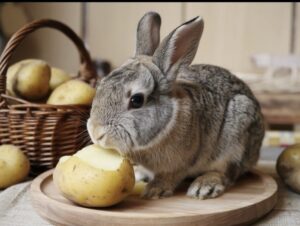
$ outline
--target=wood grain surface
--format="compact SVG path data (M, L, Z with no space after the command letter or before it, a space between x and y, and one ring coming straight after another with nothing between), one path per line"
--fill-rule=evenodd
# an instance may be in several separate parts
M137 196L130 196L122 202L112 207L99 209L81 207L64 198L54 185L52 179L52 169L42 174L35 179L31 186L31 199L33 207L42 217L56 225L83 225L87 226L92 225L107 225L111 226L120 225L197 225L239 225L255 221L270 211L276 203L277 199L277 184L270 176L262 174L258 171L254 171L246 175L238 181L236 185L231 188L223 195L218 198L206 200L199 200L190 198L184 195L188 185L183 183L173 197L156 200L144 200Z
M31 199L34 209L44 218L55 225L90 226L98 225L115 226L143 225L147 226L154 225L170 225L174 226L185 225L199 226L210 225L218 226L225 225L240 225L256 221L271 210L277 202L277 184L272 177L263 174L258 171L254 171L244 176L232 187L224 194L218 198L206 200L199 200L190 198L184 195L188 185L184 182L173 197L156 200L144 200L137 196L130 196L122 202L112 207L99 209L81 207L64 198L54 185L52 178L52 169L42 174L35 179L31 186Z

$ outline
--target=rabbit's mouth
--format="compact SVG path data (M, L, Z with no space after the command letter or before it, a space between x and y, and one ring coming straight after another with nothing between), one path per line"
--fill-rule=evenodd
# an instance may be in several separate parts
M130 135L126 129L122 126L120 127L114 126L109 128L107 127L99 126L95 126L95 122L94 124L91 119L88 119L87 124L87 129L90 137L93 143L102 147L106 149L113 149L117 151L121 156L125 156L129 153L132 148L134 143L133 142Z
M108 141L110 140L108 136L107 138L97 139L93 139L92 137L92 142L97 145L103 148L104 149L111 149L116 151L123 157L127 157L129 150L123 146L116 145L117 142L112 142Z

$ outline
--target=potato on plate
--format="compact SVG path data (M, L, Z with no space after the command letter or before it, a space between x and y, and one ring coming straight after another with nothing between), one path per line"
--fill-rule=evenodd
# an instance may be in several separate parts
M107 207L118 203L125 199L132 192L135 182L134 172L133 167L128 160L120 156L116 151L104 149L96 145L91 145L84 148L73 155L61 157L53 173L53 182L66 198L80 205L88 207Z
M286 148L278 157L276 166L277 172L285 184L292 190L300 194L300 144L296 144Z

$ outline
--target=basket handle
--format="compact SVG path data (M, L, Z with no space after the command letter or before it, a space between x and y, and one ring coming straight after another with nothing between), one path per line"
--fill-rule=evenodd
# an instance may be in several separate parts
M94 78L98 77L97 76L96 68L92 62L90 55L88 51L85 47L83 42L80 38L71 28L64 24L58 21L50 19L42 19L40 20L35 20L27 24L17 31L10 39L6 45L1 55L0 60L0 102L2 102L1 94L5 94L6 88L6 75L10 59L13 55L14 51L27 35L41 28L53 28L59 30L69 38L70 38L77 48L80 54L80 58L81 66L79 70L79 78L82 80L87 82Z

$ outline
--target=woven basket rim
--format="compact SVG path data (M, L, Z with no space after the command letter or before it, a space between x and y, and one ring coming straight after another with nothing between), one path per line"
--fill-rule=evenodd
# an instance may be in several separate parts
M54 108L65 109L84 108L91 108L91 106L90 105L78 104L70 104L58 105L43 103L36 103L25 101L22 99L17 97L13 97L5 94L1 94L0 96L1 96L5 99L10 99L21 102L18 104L8 104L8 105L10 109L25 108L47 108Z
M39 102L32 102L7 94L6 81L7 71L11 57L16 48L27 35L41 28L53 28L60 31L73 41L79 53L80 59L80 66L78 75L74 78L90 84L94 88L98 77L95 66L91 59L90 54L85 45L78 35L70 28L66 25L56 20L43 19L30 22L24 26L11 37L0 56L0 144L12 144L20 147L29 158L31 165L31 172L35 174L50 168L54 168L60 157L64 155L71 155L91 142L88 136L88 132L86 126L86 122L90 114L91 105L74 104L66 105L54 105L45 103L44 99Z
M79 72L77 76L72 79L80 80L89 83L96 85L93 80L96 80L98 76L96 68L91 58L90 54L81 38L67 25L57 20L49 19L38 19L26 24L17 31L12 36L7 43L0 57L0 108L7 108L10 104L7 102L5 97L7 89L6 88L7 71L9 66L9 61L17 47L21 44L25 37L37 30L44 28L50 28L59 31L72 41L78 51L80 58L80 63ZM71 105L52 105L45 103L32 103L17 97L15 97L14 100L23 104L26 104L43 107L45 109L46 105L50 105L49 107L65 108L69 108ZM73 105L74 107L81 107L81 105ZM6 102L2 105L2 101Z

